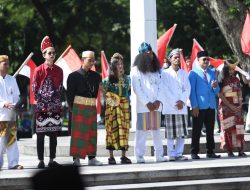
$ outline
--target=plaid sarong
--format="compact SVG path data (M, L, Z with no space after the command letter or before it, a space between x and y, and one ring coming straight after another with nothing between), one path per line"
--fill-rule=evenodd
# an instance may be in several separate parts
M183 115L177 114L176 115L166 114L165 117L165 138L174 139L174 138L183 137L188 135L187 124L187 115Z
M17 127L16 126L16 121L0 121L0 137L7 137L7 147L11 146L16 140Z
M86 155L90 156L94 156L96 155L97 145L97 119L96 106L76 104L74 103L72 110L72 114L71 133L70 154L71 156L85 159Z
M152 111L152 112L141 113L137 113L137 117L136 128L138 130L155 130L160 128L161 118L161 112L156 111Z
M120 97L120 101L119 105L115 106L111 106L113 105L107 103L106 105L105 116L106 138L106 148L110 150L127 150L128 148L128 144L129 132L130 122L129 105L128 98L122 97Z

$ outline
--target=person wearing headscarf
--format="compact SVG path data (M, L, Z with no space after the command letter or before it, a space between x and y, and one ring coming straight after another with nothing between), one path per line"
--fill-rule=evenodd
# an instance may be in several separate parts
M55 161L54 160L56 156L57 139L57 135L59 131L61 131L62 124L61 121L62 103L61 98L61 92L63 81L63 73L62 69L58 66L54 64L55 56L56 56L55 49L49 37L45 36L41 43L41 51L45 62L36 68L34 72L33 81L32 86L36 102L35 111L35 128L37 136L37 152L39 161L38 168L45 168L44 157L44 141L45 135L49 136L50 140L50 159L47 167L58 167L62 166Z
M217 78L215 69L209 69L209 57L207 51L201 51L197 53L198 63L196 67L191 70L189 74L189 79L191 86L190 103L191 103L193 119L192 136L191 151L191 155L192 159L200 159L199 154L198 156L199 151L199 147L201 132L204 123L206 130L206 138L207 142L206 146L207 150L206 158L220 158L220 155L216 155L214 152L215 145L214 138L215 111L216 107L216 97L220 89L217 83Z
M80 69L70 74L67 80L67 99L70 111L72 112L71 129L70 154L73 158L74 162L73 164L80 167L80 159L85 159L86 156L88 156L88 165L100 166L103 163L96 159L97 145L97 120L96 99L98 94L99 86L101 82L101 78L100 74L96 72L91 70L92 67L95 63L95 52L87 50L82 52L82 65Z
M187 118L187 108L186 104L189 97L191 88L188 78L188 74L183 70L179 68L180 62L180 49L176 48L178 49L173 49L170 53L168 57L171 63L170 67L162 72L162 84L160 96L164 97L161 101L163 104L163 108L162 112L165 116L165 121L167 144L167 150L169 161L181 160L185 160L189 159L185 156L183 156L184 144L184 137L188 135L188 131L187 129L188 125Z
M237 64L233 64L231 60L227 60L224 62L224 66L221 72L220 72L218 80L220 88L219 99L220 97L219 112L221 124L221 148L227 151L229 157L235 157L233 151L238 151L238 156L243 157L248 156L244 152L244 122L242 106L242 93L240 84L240 80L236 77L237 72L234 70Z
M8 75L9 63L9 59L7 55L0 55L0 171L3 166L4 162L3 156L6 150L8 161L8 169L23 169L23 166L18 164L19 160L19 152L17 144L17 139L16 135L17 131L16 119L15 106L18 102L20 93L15 77Z
M145 156L145 146L147 135L150 130L153 136L154 147L155 153L155 162L164 162L168 160L163 155L163 149L161 136L160 132L161 116L161 111L162 107L160 102L158 98L160 87L161 80L160 67L158 60L149 43L143 42L139 48L139 54L135 58L133 66L131 70L131 77L132 87L136 97L136 105L137 119L136 123L135 146L135 154L137 163L145 163L144 154Z
M111 59L108 78L104 79L102 84L102 88L104 92L106 99L105 119L106 137L106 149L108 149L110 154L108 161L109 164L117 164L113 154L113 150L122 150L122 155L120 159L122 164L131 164L131 160L125 156L129 146L128 143L130 123L129 104L129 100L130 80L128 76L124 74L123 60L123 56L119 53L115 53Z

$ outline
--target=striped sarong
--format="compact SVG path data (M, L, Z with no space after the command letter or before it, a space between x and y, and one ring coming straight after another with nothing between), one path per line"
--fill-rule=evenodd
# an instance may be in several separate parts
M129 146L128 147L129 130L130 124L130 120L129 105L128 98L124 97L120 97L120 101L119 105L115 106L113 106L107 103L106 105L105 116L106 137L106 148L110 150L127 150Z
M0 121L0 137L7 137L7 147L11 146L16 140L17 127L16 126L16 121Z
M161 120L161 112L155 111L151 112L141 113L137 113L137 117L136 128L138 130L155 130L160 128Z
M96 155L97 145L97 119L96 106L94 105L87 105L75 104L74 102L72 110L71 135L70 150L70 155L74 157L81 158L85 159L86 155L90 156L94 156Z
M188 135L187 124L188 126L187 119L187 115L182 115L178 114L176 115L166 114L165 117L165 137L171 139L173 139L179 137L183 137Z

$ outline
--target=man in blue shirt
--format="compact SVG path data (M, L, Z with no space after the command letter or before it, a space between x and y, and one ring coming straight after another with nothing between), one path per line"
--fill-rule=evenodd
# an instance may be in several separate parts
M206 130L206 137L207 145L206 143L207 153L207 158L220 158L220 155L216 155L213 150L215 148L214 135L215 112L216 106L216 96L219 92L219 86L217 85L217 81L216 74L215 70L208 68L209 62L208 51L199 51L197 55L198 62L195 68L190 72L189 77L191 88L190 100L192 109L193 121L192 137L191 150L191 155L192 159L201 159L198 155L199 151L199 143L201 134L201 130L204 123Z

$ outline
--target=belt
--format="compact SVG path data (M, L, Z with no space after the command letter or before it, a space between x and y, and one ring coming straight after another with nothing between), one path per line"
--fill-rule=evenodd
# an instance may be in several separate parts
M94 98L90 98L78 96L75 96L74 101L75 104L79 104L89 106L96 106L96 99Z
M237 95L238 97L237 92L228 92L224 93L224 96L227 97L237 97Z

